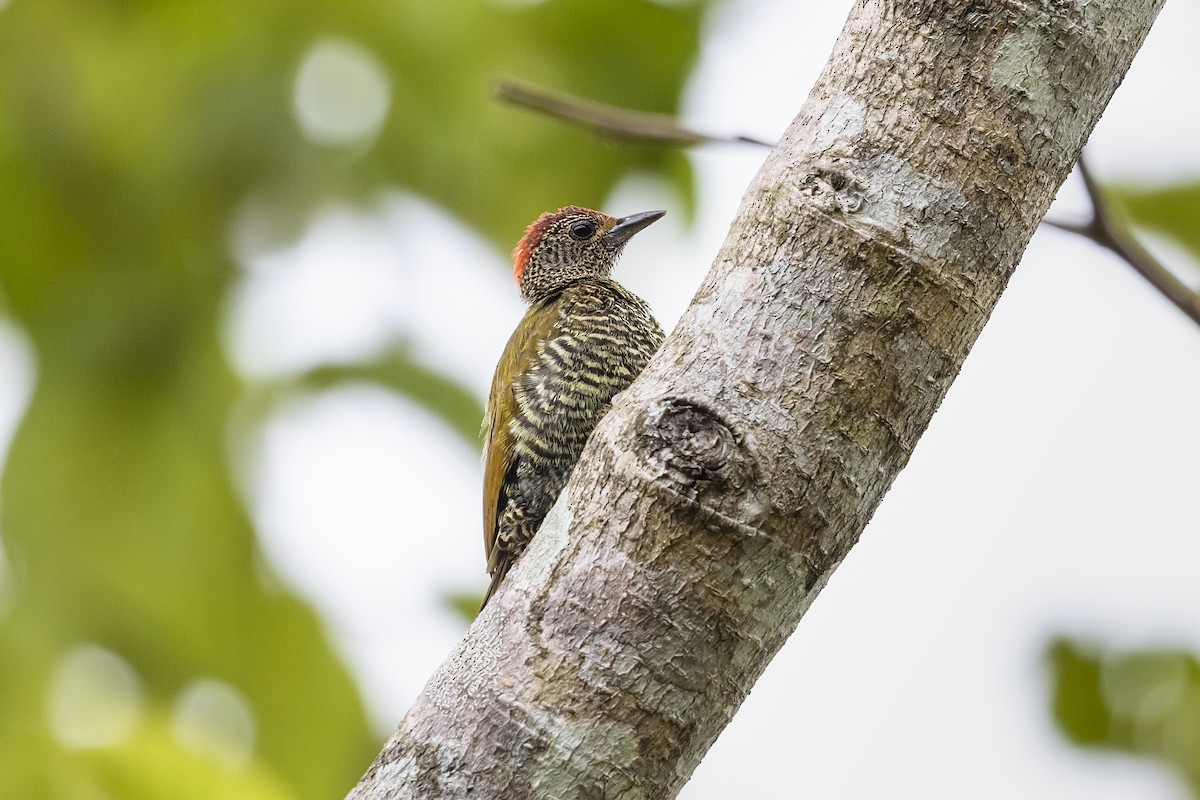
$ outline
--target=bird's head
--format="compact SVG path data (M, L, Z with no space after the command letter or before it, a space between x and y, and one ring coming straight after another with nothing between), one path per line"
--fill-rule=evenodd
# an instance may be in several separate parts
M618 218L596 211L576 206L566 206L554 212L546 212L531 224L513 252L515 278L523 298L532 303L551 296L572 282L585 278L609 277L621 251L629 238L664 215L666 211L649 211Z

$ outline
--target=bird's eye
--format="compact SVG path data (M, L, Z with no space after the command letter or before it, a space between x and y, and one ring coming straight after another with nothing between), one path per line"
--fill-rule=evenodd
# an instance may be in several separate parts
M570 229L570 234L575 240L582 241L588 239L596 232L597 227L595 223L591 221L583 220L573 224Z

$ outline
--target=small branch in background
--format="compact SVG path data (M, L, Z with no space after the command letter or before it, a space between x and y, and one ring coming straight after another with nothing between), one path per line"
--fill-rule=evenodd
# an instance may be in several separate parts
M1105 199L1085 159L1081 154L1077 164L1092 206L1092 219L1086 223L1070 223L1044 219L1044 224L1082 236L1111 251L1130 265L1194 322L1200 325L1200 295L1190 289L1133 238L1125 223L1117 218L1113 208Z
M510 80L499 80L495 87L495 95L499 100L591 129L601 135L619 139L643 141L675 146L690 146L709 143L741 143L769 147L775 145L749 136L719 136L695 131L685 127L672 115L639 111L610 105L560 92L553 92ZM1044 224L1082 236L1111 251L1129 264L1187 316L1200 326L1200 296L1183 283L1132 237L1126 224L1117 218L1111 205L1104 198L1082 154L1077 163L1093 210L1091 220L1081 224L1044 219Z
M709 143L741 143L769 147L775 145L747 136L719 136L694 131L682 126L678 120L670 115L640 111L613 106L559 92L553 92L509 80L500 80L495 87L495 95L499 100L589 128L602 135L620 139L645 141L677 146L690 146Z

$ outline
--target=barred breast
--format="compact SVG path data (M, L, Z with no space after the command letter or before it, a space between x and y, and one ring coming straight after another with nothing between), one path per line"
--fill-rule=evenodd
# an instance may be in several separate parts
M663 341L663 333L644 301L610 279L589 279L570 285L560 295L545 302L558 304L559 317L549 336L539 344L536 360L514 387L518 409L510 426L515 442L517 490L509 502L518 505L532 535L561 492L593 429L609 408L613 396L627 388L642 371Z

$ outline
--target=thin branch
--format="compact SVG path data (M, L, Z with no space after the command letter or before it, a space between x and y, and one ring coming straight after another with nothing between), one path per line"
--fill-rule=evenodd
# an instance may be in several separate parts
M500 80L495 87L495 95L499 100L593 129L599 134L621 139L646 141L677 146L689 146L708 143L741 143L769 147L775 145L747 136L721 136L698 132L685 127L672 115L639 111L605 104L568 94L550 91L509 80Z
M499 100L592 129L602 135L621 139L646 141L676 146L689 146L705 143L746 143L769 147L774 145L748 136L720 136L698 132L683 126L671 115L638 111L604 104L569 94L552 92L509 80L501 80L496 84L495 93ZM1082 236L1111 251L1129 264L1175 305L1195 322L1200 325L1200 296L1180 281L1129 234L1125 226L1115 218L1112 207L1105 201L1082 155L1077 163L1093 208L1091 221L1082 224L1045 219L1044 224Z
M1130 265L1194 322L1200 325L1200 296L1181 281L1139 243L1128 231L1128 227L1105 198L1082 154L1077 163L1092 209L1092 217L1086 224L1070 223L1044 219L1044 224L1082 236L1111 251Z
M644 112L610 105L564 93L553 92L509 80L500 80L495 87L496 97L502 101L592 129L601 135L622 139L646 141L676 146L689 146L706 143L743 143L769 147L775 145L747 136L721 136L698 132L685 127L672 115ZM1045 219L1044 224L1084 237L1111 251L1130 265L1187 316L1200 326L1200 296L1177 278L1127 232L1127 226L1117 219L1112 207L1104 198L1082 154L1077 164L1092 206L1092 220L1082 224Z

